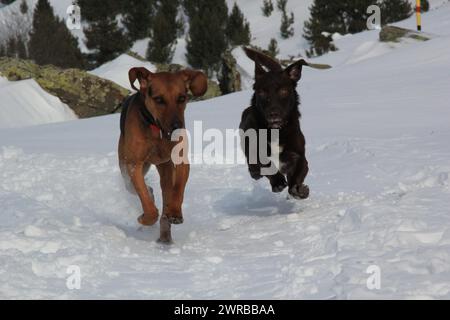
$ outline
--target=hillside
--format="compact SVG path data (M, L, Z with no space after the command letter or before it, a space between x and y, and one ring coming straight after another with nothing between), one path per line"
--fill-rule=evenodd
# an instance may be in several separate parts
M307 155L311 169L306 181L311 188L311 197L303 202L287 199L287 193L271 194L267 181L252 182L244 164L193 163L184 204L185 224L173 228L175 245L165 246L157 243L158 227L142 228L135 221L140 212L138 199L128 194L123 187L117 164L118 115L24 128L0 129L0 266L0 298L114 298L187 299L196 298L279 299L450 298L450 153L449 100L450 34L449 30L450 2L424 16L424 25L434 35L431 40L386 45L377 42L374 30L338 40L339 51L316 59L333 65L333 69L322 71L305 69L299 88L302 99L302 125L307 141ZM210 100L188 104L187 117L188 129L193 130L193 121L203 121L203 128L236 129L241 112L249 103L252 92L248 90ZM70 265L80 266L82 278L80 291L66 289L67 269ZM366 285L368 268L374 265L381 269L381 286L379 290L369 290ZM154 168L146 179L155 189L158 205L162 201ZM227 152L239 150L237 146L228 145ZM203 155L193 148L195 160ZM411 27L413 18L400 24Z

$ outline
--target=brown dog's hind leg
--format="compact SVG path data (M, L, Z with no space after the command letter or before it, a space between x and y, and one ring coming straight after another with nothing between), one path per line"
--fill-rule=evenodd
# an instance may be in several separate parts
M127 168L128 174L135 189L140 199L144 213L138 218L138 222L144 225L153 225L157 222L159 214L153 200L153 196L149 192L147 185L145 184L144 175L144 164L127 164Z
M158 242L166 244L170 244L173 243L172 237L171 234L171 224L167 216L163 214L160 219L160 236L158 240Z

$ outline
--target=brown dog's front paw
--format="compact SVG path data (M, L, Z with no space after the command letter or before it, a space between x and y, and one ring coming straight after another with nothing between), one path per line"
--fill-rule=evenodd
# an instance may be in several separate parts
M295 198L298 199L305 199L309 197L309 193L310 191L308 186L304 184L300 185L293 185L293 186L289 188L289 194Z
M153 215L145 214L145 213L140 216L139 215L138 219L137 219L139 223L145 226L149 226L153 225L158 221L158 217L160 217L156 214L157 215Z
M168 222L171 224L182 224L184 221L183 217L181 216L168 216Z
M158 237L157 243L160 243L165 245L169 245L173 244L173 241L171 237L160 237L159 239Z

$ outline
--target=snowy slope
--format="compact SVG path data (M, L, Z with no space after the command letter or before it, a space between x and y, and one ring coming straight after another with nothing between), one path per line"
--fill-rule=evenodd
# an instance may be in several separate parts
M427 27L436 36L428 42L405 43L388 50L376 47L373 32L343 38L341 51L317 59L335 66L330 71L305 70L299 88L302 99L302 125L307 141L307 154L311 169L307 181L312 191L310 199L298 202L270 192L267 181L252 182L244 165L193 164L184 204L185 224L174 227L175 245L165 246L156 243L158 227L140 228L135 220L140 213L138 199L124 192L117 164L118 115L19 129L0 129L0 298L282 298L293 299L304 298L341 299L364 298L450 298L450 110L448 104L450 97L450 34L446 26L450 12L450 3L439 9L427 14ZM190 104L187 111L188 127L192 132L194 120L203 120L203 128L236 129L242 111L249 103L251 91L245 91L211 100ZM81 267L81 290L67 290L67 268L70 264ZM380 290L368 290L366 268L377 265L382 273ZM147 180L155 189L159 208L161 200L156 172L152 170ZM366 49L366 42L373 46L374 54Z
M11 82L4 78L0 77L0 128L20 127L55 122L65 121L77 119L76 115L67 105L63 103L56 97L49 94L40 87L33 79Z
M123 54L115 59L89 72L94 75L110 80L118 84L127 89L132 90L129 81L128 76L128 72L131 67L144 67L153 72L156 72L156 67L150 63L141 61L126 54Z

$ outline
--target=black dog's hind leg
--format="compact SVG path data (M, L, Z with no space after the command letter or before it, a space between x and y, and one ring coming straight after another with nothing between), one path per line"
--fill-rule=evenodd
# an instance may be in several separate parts
M259 143L257 133L255 128L257 128L257 124L253 116L250 112L250 108L247 108L243 113L241 121L239 127L241 131L240 136L241 147L245 155L248 168L250 175L253 179L258 180L262 178L261 169L261 164L259 160ZM254 135L252 134L251 130L254 130Z

